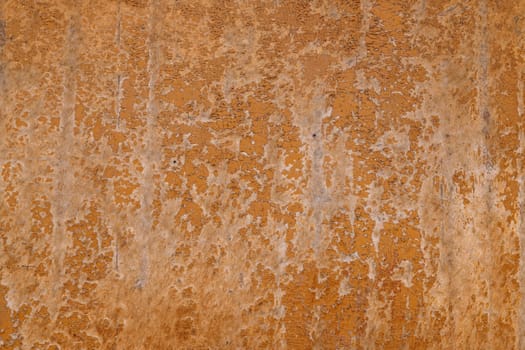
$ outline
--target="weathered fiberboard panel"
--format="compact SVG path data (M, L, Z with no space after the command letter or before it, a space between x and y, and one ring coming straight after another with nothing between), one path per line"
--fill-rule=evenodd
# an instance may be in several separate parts
M0 7L0 349L525 349L525 306L524 61L525 1L467 0L252 0L3 0Z

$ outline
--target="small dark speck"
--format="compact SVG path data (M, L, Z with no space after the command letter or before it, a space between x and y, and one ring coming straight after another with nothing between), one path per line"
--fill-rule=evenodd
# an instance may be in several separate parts
M490 120L490 112L488 110L484 110L483 113L483 118L487 124Z
M317 136L315 132L312 136L315 138Z
M177 164L177 161L175 160L172 161L173 164Z

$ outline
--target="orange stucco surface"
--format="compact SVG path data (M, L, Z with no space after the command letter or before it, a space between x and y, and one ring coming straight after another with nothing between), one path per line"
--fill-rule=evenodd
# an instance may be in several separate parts
M525 0L450 0L2 0L0 12L0 349L525 349L525 298L524 67Z

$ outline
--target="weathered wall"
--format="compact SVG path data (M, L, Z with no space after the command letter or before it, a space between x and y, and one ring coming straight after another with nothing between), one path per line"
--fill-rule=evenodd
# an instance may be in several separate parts
M14 349L525 349L525 194L523 152L525 1L467 0L267 0L263 1L177 0L5 0L0 3L0 348Z

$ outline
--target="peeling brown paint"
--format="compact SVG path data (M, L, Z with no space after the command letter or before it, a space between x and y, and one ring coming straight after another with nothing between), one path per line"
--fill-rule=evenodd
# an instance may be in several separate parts
M523 349L524 343L523 119L524 112L522 15L525 1L468 0L463 2L414 0L288 1L47 0L43 1L6 1L0 4L0 229L0 348L5 349L241 349Z

